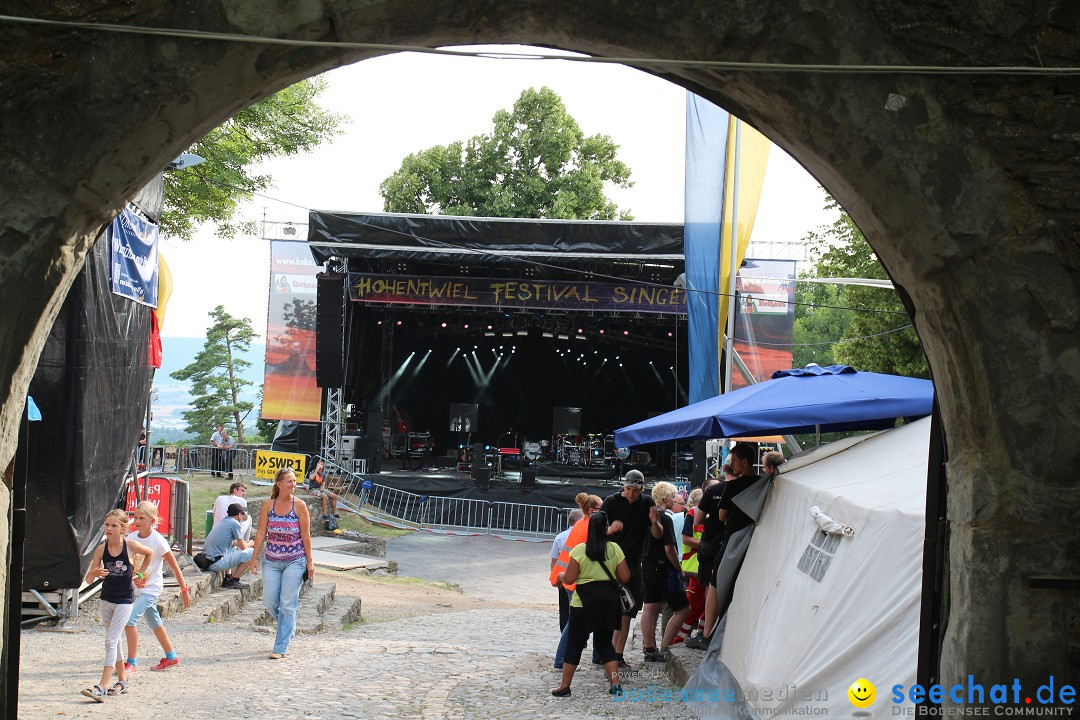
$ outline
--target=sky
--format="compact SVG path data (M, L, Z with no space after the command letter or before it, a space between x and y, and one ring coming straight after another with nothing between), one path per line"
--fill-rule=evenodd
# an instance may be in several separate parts
M259 171L273 174L275 188L242 208L242 219L305 222L308 209L381 213L380 182L398 169L405 155L489 131L496 110L510 108L524 88L548 86L558 93L586 135L608 134L619 147L619 157L631 168L634 187L609 192L619 207L643 222L682 222L686 90L668 82L624 66L566 61L510 60L464 57L460 58L402 53L368 60L327 73L328 89L318 98L322 107L349 116L341 135L311 153L267 162ZM175 288L167 307L163 335L167 337L205 337L209 311L221 303L231 315L250 318L260 337L265 331L269 273L269 243L257 237L215 238L212 226L203 226L190 243L163 238L161 251L174 276ZM826 198L817 181L779 148L772 148L752 241L795 241L834 218L822 208Z

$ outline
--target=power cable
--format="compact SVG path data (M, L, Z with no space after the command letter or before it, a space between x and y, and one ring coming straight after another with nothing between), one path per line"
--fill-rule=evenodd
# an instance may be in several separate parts
M58 20L20 16L0 15L0 22L35 25L55 28L222 42L347 50L368 50L386 52L410 52L435 55L503 60L547 60L624 65L641 68L699 68L720 69L735 72L772 72L838 74L936 75L970 76L989 75L1014 76L1063 76L1080 75L1080 67L1006 66L967 66L783 63L632 57L568 55L541 52L526 53L456 50L415 45L311 40L236 34L183 29Z

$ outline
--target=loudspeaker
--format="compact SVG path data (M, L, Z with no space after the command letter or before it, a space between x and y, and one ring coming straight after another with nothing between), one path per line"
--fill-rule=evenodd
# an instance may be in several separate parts
M381 473L383 412L369 412L367 416L366 435L366 456L369 473Z
M301 422L298 427L297 444L297 452L309 455L319 455L321 451L320 423L307 423Z
M344 303L345 275L320 273L317 276L316 339L316 365L315 370L317 386L324 388L340 388L344 385L343 348L344 330Z
M478 469L482 468L486 468L485 447L484 443L473 443L472 468L474 472Z
M532 469L523 469L521 472L520 483L522 491L530 491L535 489L536 485L536 472Z
M488 490L490 487L490 469L486 467L474 467L472 473L475 483L476 488L480 490Z

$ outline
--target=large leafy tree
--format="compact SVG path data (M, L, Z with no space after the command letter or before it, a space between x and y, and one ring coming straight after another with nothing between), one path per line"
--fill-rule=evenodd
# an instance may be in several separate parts
M523 90L510 112L502 108L494 115L492 131L443 146L436 146L407 156L399 169L380 184L385 211L421 214L467 215L485 217L521 217L575 219L633 219L606 196L606 186L631 187L629 167L616 157L618 146L606 135L585 136L557 93L547 88Z
M797 284L795 323L795 363L798 367L812 361L820 364L843 363L862 370L917 377L929 377L928 364L913 328L897 329L910 323L898 295L891 287L870 287L851 284L829 285L802 282ZM887 275L876 255L849 215L842 211L836 222L807 236L815 260L812 273L815 277L886 279ZM838 204L829 197L827 207L839 210Z
M193 398L190 408L182 413L187 425L186 431L203 437L218 423L233 425L238 442L244 442L244 422L255 404L238 399L242 389L253 384L239 375L251 364L241 356L249 350L254 334L250 319L231 317L220 304L209 313L212 323L208 329L204 346L191 363L171 374L174 379L191 382L191 394Z
M237 223L234 219L238 204L271 187L273 177L253 171L256 165L268 159L308 151L337 134L346 117L325 111L314 100L326 87L325 79L313 78L299 82L246 108L194 144L188 151L207 159L204 163L181 171L165 173L165 202L160 231L172 237L190 239L197 223L206 221L215 222L219 236L230 237L239 232L255 232L249 223Z

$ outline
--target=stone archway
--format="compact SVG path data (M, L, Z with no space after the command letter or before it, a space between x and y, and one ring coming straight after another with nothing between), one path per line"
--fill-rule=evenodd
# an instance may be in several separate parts
M1072 676L1080 663L1080 610L1075 596L1080 532L1063 514L1076 505L1080 392L1080 253L1076 126L1080 81L1069 76L808 73L779 70L740 72L714 67L653 67L651 71L693 90L748 120L803 163L851 213L910 302L936 381L949 445L949 611L941 674L948 681L972 674L981 682L1044 682L1047 675ZM22 401L44 337L97 228L130 194L194 139L248 103L302 77L378 53L337 47L303 47L113 33L0 21L4 49L0 58L0 148L8 170L0 176L4 221L0 229L0 282L8 308L0 319L0 467L10 467ZM178 28L297 40L435 45L493 42L531 43L609 56L851 65L1076 66L1080 57L1080 11L1064 0L1005 0L978 10L901 0L836 0L814 10L777 0L661 3L599 1L471 3L334 0L303 2L224 0L203 3L197 16L187 6L134 0L115 10L104 5L48 19Z

